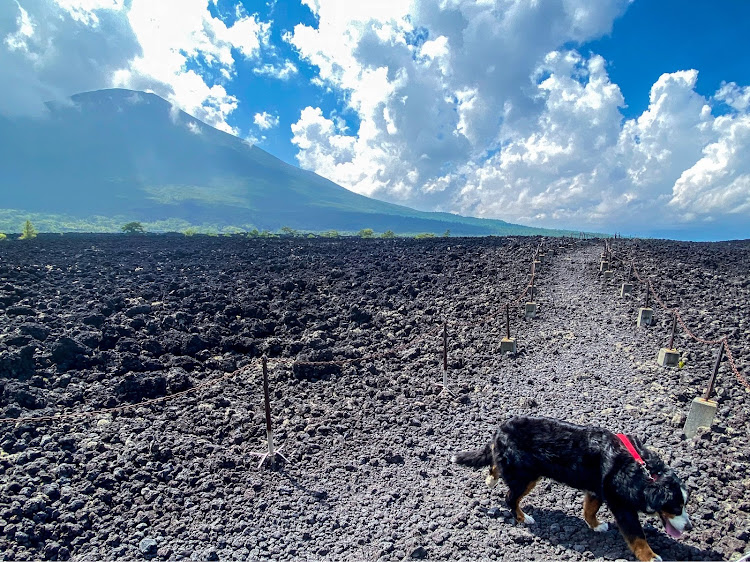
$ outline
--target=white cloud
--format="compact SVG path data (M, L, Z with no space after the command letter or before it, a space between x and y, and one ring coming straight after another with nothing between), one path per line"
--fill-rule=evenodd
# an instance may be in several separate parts
M722 213L748 213L748 170L739 157L748 148L746 135L750 88L727 83L709 100L694 91L698 72L689 70L662 75L651 89L648 109L634 119L623 120L624 99L618 86L610 81L605 60L595 54L587 57L559 47L607 34L628 1L591 2L568 0L483 2L419 0L408 3L355 3L332 0L309 0L308 4L320 20L317 29L300 25L286 39L306 61L318 68L318 83L342 94L359 119L359 130L344 131L318 108L306 107L292 128L299 164L360 193L415 206L560 227L602 229L649 228L656 224L678 224L687 220L703 221ZM712 107L720 102L731 111L719 117Z
M185 111L214 126L231 133L238 133L226 121L238 105L238 98L227 93L226 84L234 78L237 56L256 62L262 47L269 43L270 23L262 22L238 5L231 26L210 14L207 0L39 0L35 2L0 2L0 79L5 86L0 93L0 112L8 114L38 114L44 111L43 102L52 99L62 99L81 91L113 87L121 87L151 91L167 99Z
M293 76L298 74L298 67L288 60L281 65L276 65L268 63L253 69L254 74L269 76L284 81L288 80Z
M590 37L608 32L614 17L623 11L627 2L602 2L585 11L578 2L506 2L499 9L489 3L428 1L379 3L357 3L323 0L309 3L319 18L318 29L299 25L287 39L306 60L319 68L319 78L336 90L345 92L350 108L357 112L361 127L350 136L358 169L377 169L376 175L352 175L339 153L328 158L318 149L319 160L300 150L299 162L360 193L376 195L423 207L449 204L445 197L453 190L434 190L436 178L446 178L446 172L466 166L499 146L503 139L502 125L515 116L527 116L538 104L526 96L530 75L545 53L562 42L577 38L585 31ZM295 136L298 146L307 124L302 116ZM429 185L429 193L440 192L441 198L425 197L424 185Z
M713 120L711 131L715 140L703 148L701 158L682 173L674 185L670 205L684 215L682 220L691 220L697 218L712 218L722 215L750 215L750 161L747 156L750 152L750 115L745 104L739 104L745 111L741 113L722 116Z
M213 126L233 134L239 132L228 125L227 118L239 104L236 97L228 94L222 82L231 79L235 70L234 48L245 58L257 57L262 43L268 40L269 24L257 21L255 16L246 14L238 7L236 22L229 27L221 20L213 17L208 10L208 0L163 0L156 2L149 0L133 0L127 16L144 54L131 61L129 68L115 74L113 81L115 85L137 89L148 89L168 99L184 110ZM189 68L191 63L198 63L217 73L220 78L208 79L194 68Z
M263 130L267 130L276 127L279 123L279 119L278 115L272 115L265 111L261 113L256 113L254 116L254 123L259 129Z

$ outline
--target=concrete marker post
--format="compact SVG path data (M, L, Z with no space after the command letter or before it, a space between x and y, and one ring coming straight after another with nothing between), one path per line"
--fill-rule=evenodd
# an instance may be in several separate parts
M712 375L703 397L696 397L692 402L683 430L686 437L691 438L695 436L699 427L709 428L715 416L718 405L716 401L710 400L710 396L713 390L723 354L724 348L724 340L721 341Z
M646 293L645 306L640 308L638 313L637 326L640 327L645 327L650 326L653 320L653 308L649 308L649 289L650 281L646 281Z
M657 364L663 367L670 367L677 366L679 361L679 352L673 348L676 325L676 311L673 311L673 319L669 344L666 348L661 348L657 357Z
M500 348L501 354L508 352L515 354L516 352L516 343L514 339L510 336L509 313L509 303L506 303L505 309L506 331L506 337L501 340L501 346Z
M620 294L621 297L629 296L632 293L633 285L631 281L632 279L632 262L629 268L627 280L622 284Z
M537 304L534 300L535 289L534 285L535 275L535 266L536 262L532 263L531 282L531 288L530 286L531 298L532 300L525 303L525 318L533 318L536 316L537 308Z

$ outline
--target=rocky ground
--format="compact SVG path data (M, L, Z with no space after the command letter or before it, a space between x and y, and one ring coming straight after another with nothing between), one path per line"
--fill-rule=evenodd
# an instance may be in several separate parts
M513 414L542 414L640 435L676 469L691 490L689 508L695 527L678 542L666 536L655 517L641 516L650 545L666 559L736 559L750 550L750 394L723 361L717 384L718 413L712 428L689 440L680 432L691 400L705 389L717 349L677 335L684 367L667 369L656 366L657 350L668 343L671 318L657 307L654 326L637 329L635 322L643 285L629 299L617 296L628 265L619 265L611 282L599 274L600 241L564 246L557 239L544 242L548 253L537 277L539 317L524 321L520 303L511 306L511 329L520 347L516 356L498 354L504 331L503 306L523 291L537 239L331 240L256 240L234 237L44 235L32 240L0 243L0 418L21 418L85 412L84 417L0 423L0 555L3 559L312 560L633 559L617 530L593 534L580 517L582 493L551 483L541 483L523 504L537 524L527 527L513 523L503 502L504 486L488 490L480 472L449 464L451 452L484 444L498 423ZM677 306L690 329L706 340L728 335L737 367L744 373L750 361L747 304L750 300L750 242L709 244L616 241L615 255L634 258L640 276L650 278L667 307ZM289 461L259 468L257 453L267 448L259 357L268 355L275 442ZM442 324L447 321L449 394L442 393ZM145 406L138 403L198 387L192 392Z

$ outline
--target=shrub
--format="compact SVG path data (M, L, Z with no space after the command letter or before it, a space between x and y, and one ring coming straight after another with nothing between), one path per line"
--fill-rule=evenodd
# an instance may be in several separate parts
M328 238L339 238L340 236L339 232L335 230L329 230L322 233L321 232L321 237Z
M5 240L7 237L4 233L0 233L0 240Z
M281 233L286 236L296 237L299 233L298 231L287 226L285 226L281 228Z
M442 236L445 237L449 237L451 236L451 232L450 229L446 229Z
M37 236L37 232L33 226L30 220L26 220L23 229L20 239L31 239Z
M130 234L141 234L145 233L145 229L141 223L136 221L135 221L124 224L121 229L123 233Z
M387 239L391 239L396 237L395 233L391 230L386 230L381 236L381 238Z
M364 238L372 238L374 237L374 233L373 229L369 228L364 228L366 229L361 229L357 234L359 237Z
M183 234L188 237L193 236L198 233L198 230L196 228L192 228L192 227L184 231Z
M435 238L435 234L431 233L420 233L415 236L416 239L422 239Z

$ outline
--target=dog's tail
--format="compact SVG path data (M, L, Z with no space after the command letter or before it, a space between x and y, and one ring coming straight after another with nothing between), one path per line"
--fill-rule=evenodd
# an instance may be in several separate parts
M493 464L491 448L489 444L484 447L470 451L464 451L454 454L451 459L452 462L463 465L478 468L489 466Z

